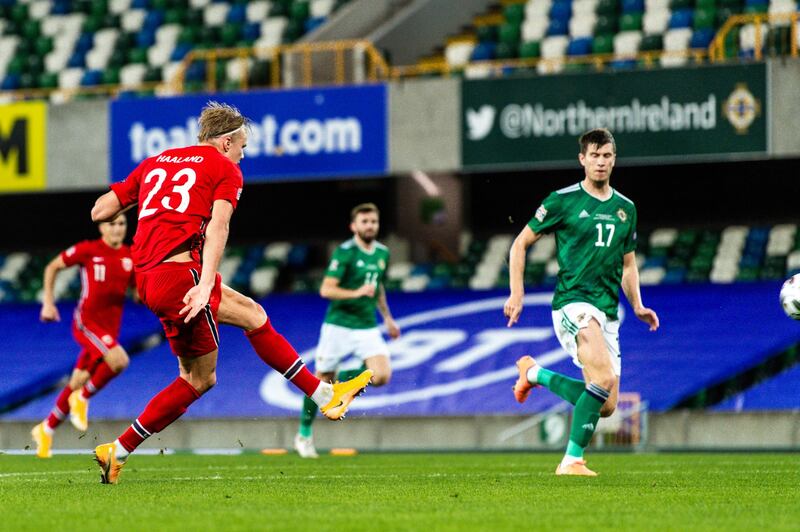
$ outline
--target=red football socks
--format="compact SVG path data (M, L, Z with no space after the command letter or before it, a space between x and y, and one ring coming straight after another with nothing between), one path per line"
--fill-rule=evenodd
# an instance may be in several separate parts
M82 396L87 399L94 395L119 374L111 369L105 361L102 361L97 367L92 374L91 377L82 390Z
M295 350L287 340L273 328L269 318L264 325L254 330L245 333L259 357L266 363L281 374L309 397L315 392L320 382L307 368Z
M70 411L69 403L68 401L69 397L73 391L69 386L65 386L57 398L55 405L48 417L46 421L47 426L51 429L54 429L60 425L66 417Z
M187 409L200 395L192 385L183 378L179 377L150 400L143 412L134 422L118 439L120 443L128 452L132 452L146 439L153 434L161 431L181 416Z

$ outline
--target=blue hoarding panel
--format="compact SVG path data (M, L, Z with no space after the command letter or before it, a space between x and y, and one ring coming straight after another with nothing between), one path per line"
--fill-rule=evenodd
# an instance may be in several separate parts
M196 144L198 129L197 120L204 105L211 99L235 106L253 122L241 167L246 181L283 180L384 174L387 169L387 101L385 85L353 87L250 92L149 99L118 99L111 102L111 163L112 181L123 181L141 160L170 148Z
M516 403L510 390L518 374L513 364L520 355L531 354L549 368L580 379L580 372L559 345L552 330L549 293L528 293L523 317L515 327L507 328L502 313L506 292L431 292L416 294L389 294L389 302L404 335L390 344L394 378L383 388L372 388L354 403L352 415L417 416L461 416L507 414L534 414L562 401L545 389L536 389L524 406ZM700 285L645 287L645 302L659 313L663 327L653 334L624 307L620 338L622 353L622 392L639 392L655 411L665 411L702 388L736 374L800 340L800 324L785 317L778 302L779 283L745 283L726 286ZM303 396L256 356L243 333L229 327L222 327L217 386L190 408L188 418L271 416L297 416ZM130 418L137 415L151 397L176 377L176 363L167 345L163 345L134 358L129 368L92 401L92 416L98 418ZM271 296L262 301L277 329L297 348L313 368L314 350L326 305L318 296ZM35 419L45 415L52 406L52 395L5 416L16 419Z

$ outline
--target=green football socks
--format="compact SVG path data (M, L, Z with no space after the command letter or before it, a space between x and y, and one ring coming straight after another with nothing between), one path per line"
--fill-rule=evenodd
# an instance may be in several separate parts
M571 404L575 405L584 392L586 384L583 381L571 378L544 368L539 367L536 379L536 383L546 387L555 394Z
M585 389L575 404L570 432L569 442L566 455L576 458L583 458L583 451L588 445L596 429L600 416L600 409L608 398L610 392L591 382Z

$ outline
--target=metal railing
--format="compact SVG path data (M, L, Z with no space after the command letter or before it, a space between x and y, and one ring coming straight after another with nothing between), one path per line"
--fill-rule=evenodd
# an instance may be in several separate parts
M795 58L799 56L798 55L798 12L778 14L754 14L734 15L728 18L724 24L717 32L709 48L709 57L712 62L721 62L726 60L725 46L732 36L738 38L738 33L744 26L752 24L754 28L754 41L753 58L757 61L761 61L764 56L765 47L771 45L766 38L765 32L775 33L775 28L788 27L788 36L784 33L784 37L789 39L787 43L776 43L787 45L788 55Z
M186 75L193 62L204 61L206 68L206 88L213 93L218 87L217 71L221 60L233 60L242 61L246 66L250 59L267 60L270 64L270 78L268 86L277 88L289 85L307 87L324 84L341 85L351 83L377 82L388 78L390 70L384 58L371 42L363 40L346 40L342 41L320 42L277 46L265 48L243 48L196 50L189 52L183 61L172 83L175 92L184 92ZM240 76L238 88L244 91L250 87L247 74ZM295 67L296 73L290 76L289 67ZM352 57L348 63L348 56Z

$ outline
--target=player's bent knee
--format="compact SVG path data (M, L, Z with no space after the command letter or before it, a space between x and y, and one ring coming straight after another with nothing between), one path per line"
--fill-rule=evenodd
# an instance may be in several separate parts
M127 354L123 351L122 353L110 358L106 361L110 369L116 373L119 373L125 370L129 365L130 360Z
M600 416L604 418L609 417L615 412L616 408L616 403L611 403L608 400L601 408L600 412Z
M390 382L391 378L391 371L386 373L375 373L371 380L371 384L376 387L378 387L386 385Z
M200 394L204 394L216 385L217 381L216 373L212 373L204 377L192 382L192 384L195 388Z
M597 385L610 392L613 388L616 382L616 378L611 374L604 376L606 375L596 377L592 379L592 382Z
M261 327L267 320L267 315L265 309L259 304L251 298L245 298L245 307L250 327L248 328L255 329Z

